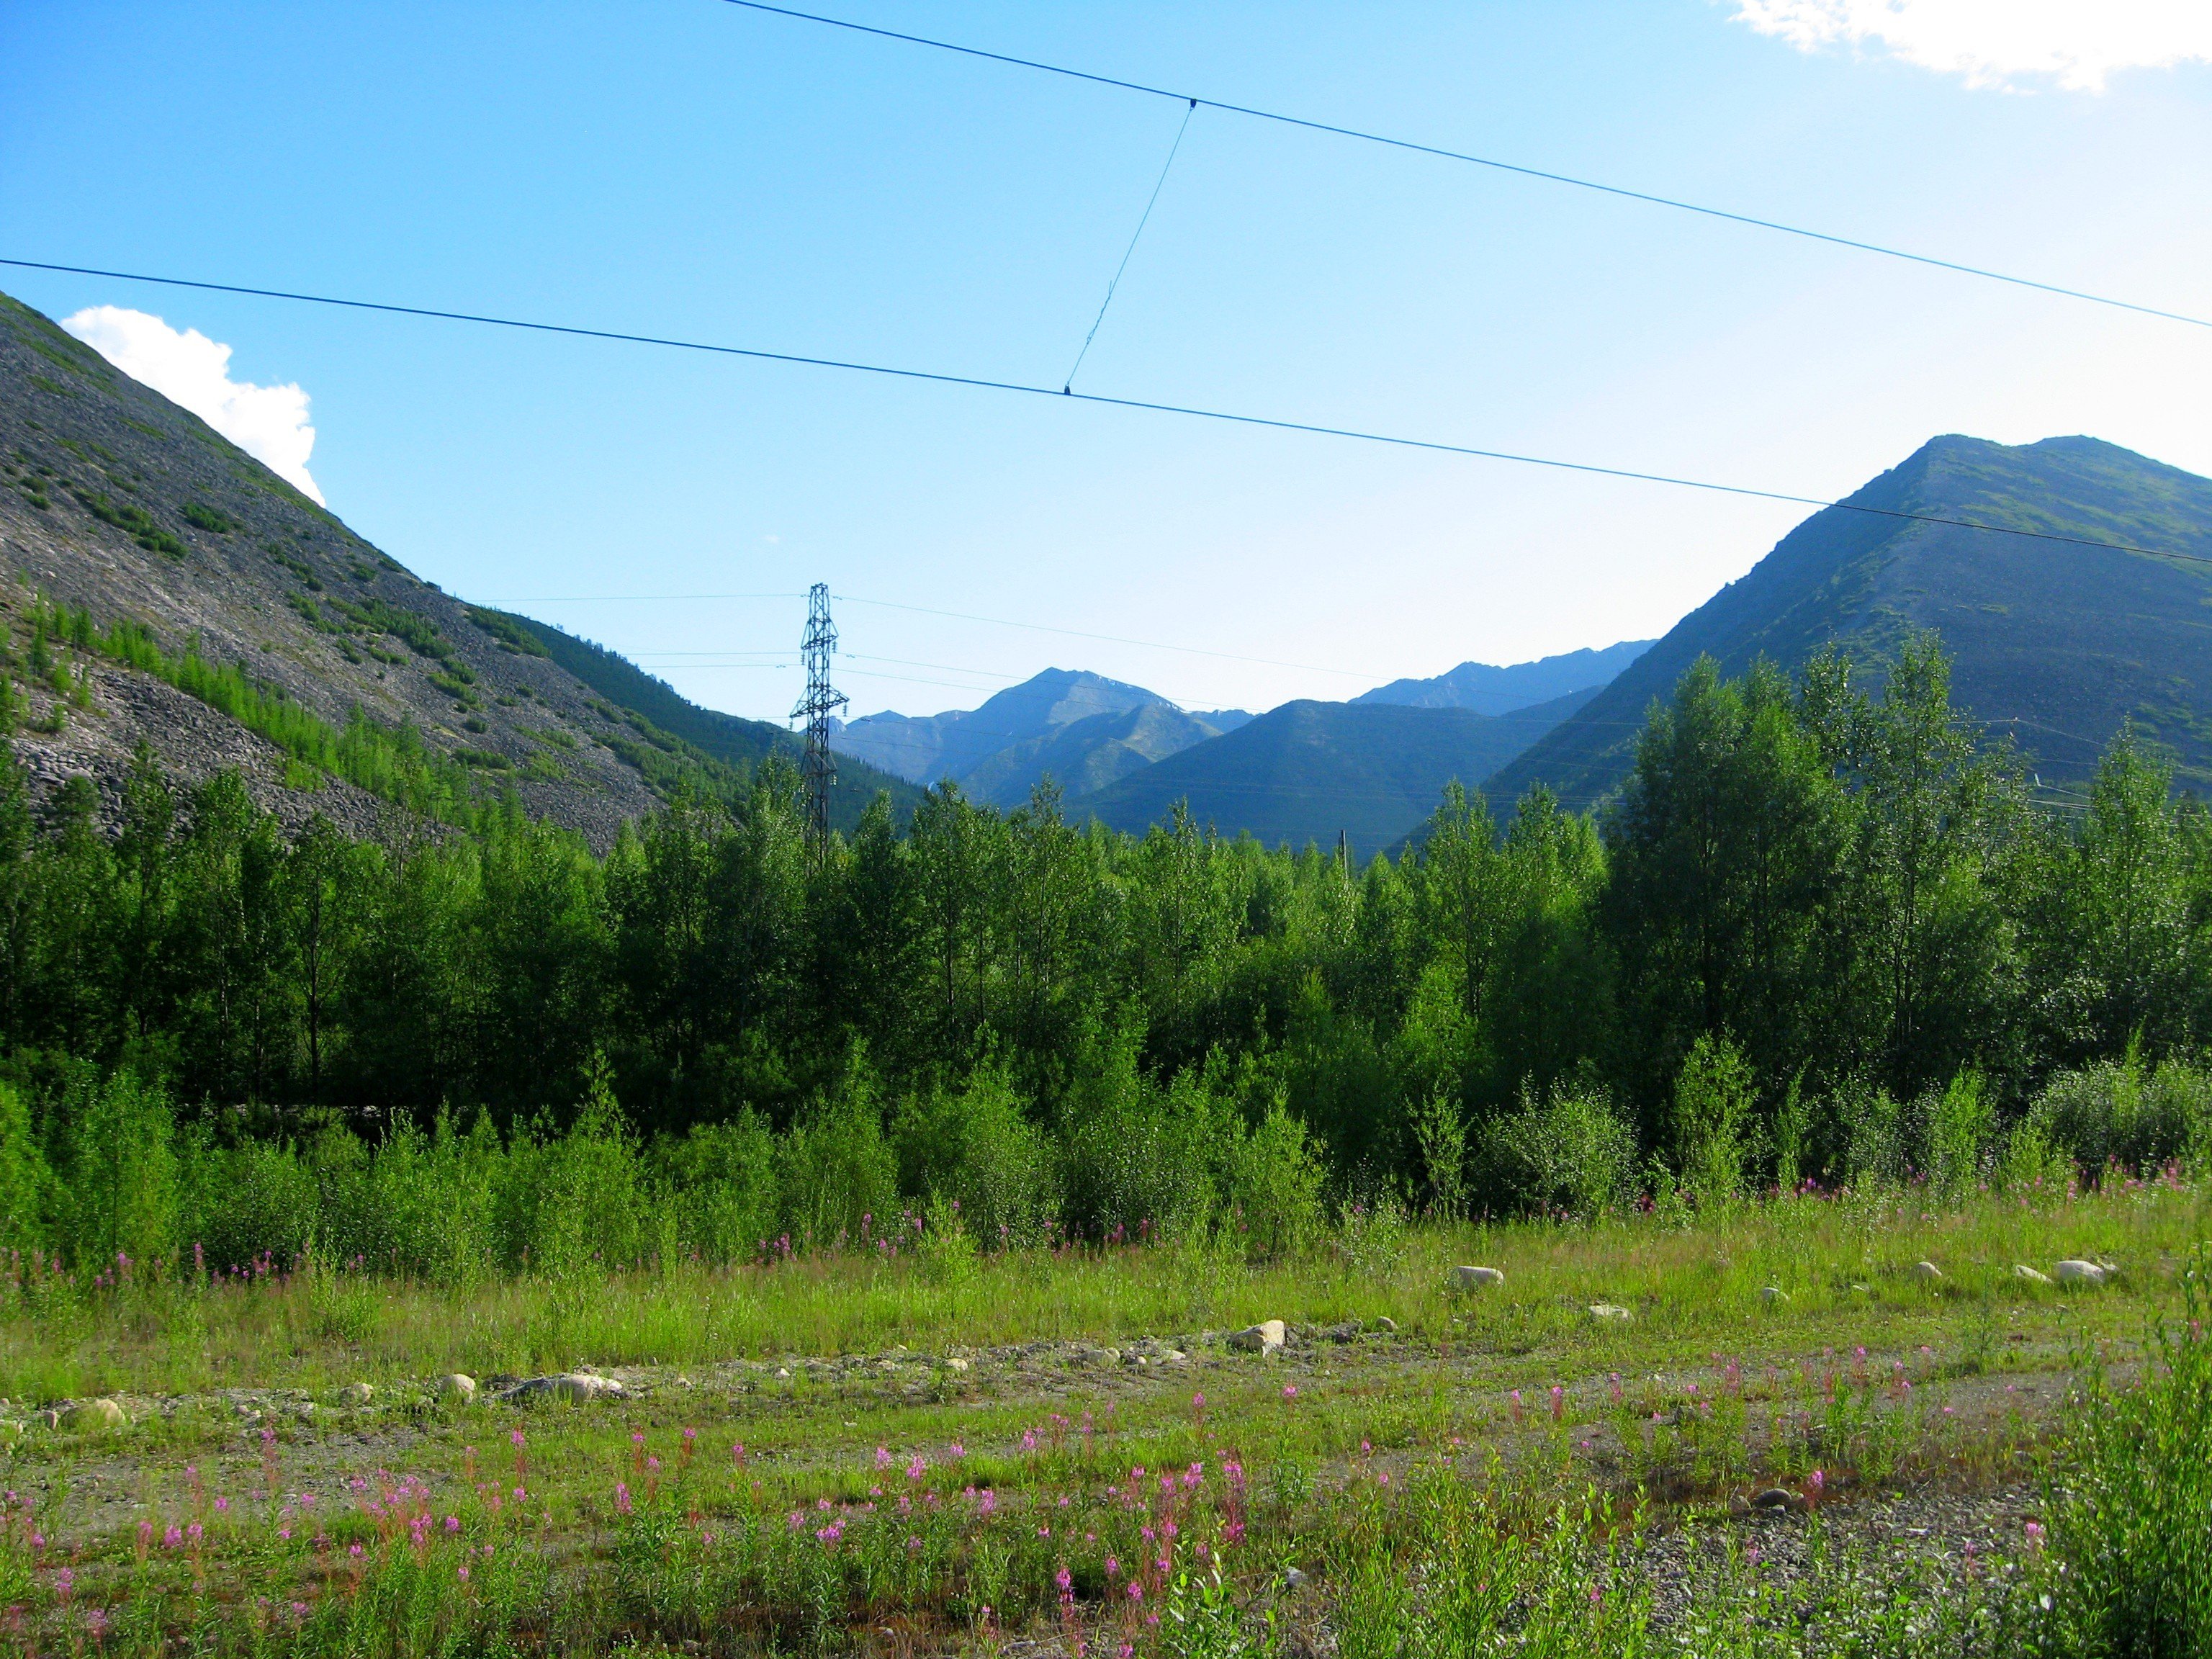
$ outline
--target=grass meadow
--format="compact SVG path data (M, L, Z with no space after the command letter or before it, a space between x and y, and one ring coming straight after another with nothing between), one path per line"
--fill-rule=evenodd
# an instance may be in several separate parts
M8 1493L0 1536L0 1613L14 1650L46 1654L394 1655L1019 1651L1140 1655L2178 1653L2205 1632L2209 1387L2194 1308L2207 1194L2191 1181L2112 1179L2100 1189L1978 1194L1947 1206L1915 1188L1730 1205L1709 1212L1457 1228L1367 1219L1279 1262L1176 1244L969 1255L820 1254L757 1267L698 1265L436 1286L305 1264L230 1279L76 1282L19 1267L0 1320ZM1857 1524L1887 1504L1977 1504L1996 1495L2008 1531L1893 1547ZM500 1403L495 1383L583 1366L621 1378L626 1395L581 1405ZM2073 1257L2114 1264L2103 1286L2042 1285L2015 1273ZM1293 1328L1280 1353L1237 1354L1221 1336L1264 1318ZM1501 1267L1504 1285L1455 1296L1446 1271L1459 1262ZM47 1410L112 1397L131 1421L108 1428ZM486 1385L474 1405L439 1399L434 1379L458 1370Z

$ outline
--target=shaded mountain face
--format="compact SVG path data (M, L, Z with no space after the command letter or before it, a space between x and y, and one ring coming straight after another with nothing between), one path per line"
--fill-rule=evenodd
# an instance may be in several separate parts
M1468 709L1380 703L1291 702L1256 718L1238 730L1195 745L1071 803L1067 815L1136 833L1169 819L1177 801L1187 799L1194 818L1230 835L1247 830L1265 842L1334 844L1342 831L1355 854L1363 859L1402 839L1434 811L1445 785L1455 779L1472 787L1594 696L1594 688L1505 715L1488 717Z
M2174 752L2182 785L2212 787L2212 565L1834 508L1820 511L1793 531L1750 572L1686 617L1580 711L1490 779L1487 792L1502 805L1540 780L1577 809L1602 800L1626 780L1644 713L1702 653L1736 675L1762 654L1790 669L1832 641L1869 665L1892 655L1907 629L1935 629L1953 659L1953 698L1996 739L2011 737L2044 781L2078 787L2125 720ZM2092 438L2065 436L2017 447L1946 435L1847 498L1853 505L2212 556L2212 482Z
M173 780L187 785L234 769L257 801L295 825L318 811L359 835L397 831L431 798L483 801L511 794L529 814L572 828L604 848L625 823L654 806L688 769L727 768L799 745L781 728L749 721L744 743L702 729L726 719L694 708L617 658L622 674L574 672L594 648L511 615L465 604L418 579L187 412L129 378L38 313L0 295L0 623L15 662L17 752L42 798L77 775L94 781L106 823L118 818L123 781L142 741ZM63 675L82 678L64 694L32 660L35 633ZM53 605L68 608L82 639L52 641ZM881 777L844 780L848 817ZM694 737L670 730L696 719Z
M979 800L1009 809L1022 803L1037 782L1049 775L1070 795L1103 787L1128 773L1249 720L1241 711L1191 715L1151 691L1086 672L1054 669L996 695L975 709L917 718L890 714L865 717L838 728L832 747L921 785L952 778Z
M1584 649L1504 667L1467 661L1440 677L1400 679L1352 699L1353 702L1466 708L1485 714L1501 714L1609 683L1654 642L1648 640L1620 642L1601 649Z

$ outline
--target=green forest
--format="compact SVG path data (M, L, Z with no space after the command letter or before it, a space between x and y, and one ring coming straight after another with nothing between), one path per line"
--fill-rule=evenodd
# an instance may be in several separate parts
M1367 862L1218 836L1183 813L1139 838L1066 822L1051 786L1005 813L940 785L901 823L881 797L850 836L810 846L793 771L771 759L724 799L684 795L599 856L514 807L372 844L316 821L292 836L229 775L182 793L142 760L107 835L90 783L74 780L40 813L11 756L0 774L0 1243L43 1263L287 1261L310 1249L409 1271L460 1272L680 1252L726 1261L838 1242L896 1249L926 1223L987 1247L1228 1229L1267 1252L1320 1220L1399 1208L1466 1215L1697 1202L1717 1193L1887 1180L1975 1181L1996 1158L2162 1164L2212 1122L2199 1060L2212 1030L2212 819L2146 744L2122 731L2072 811L2033 805L2027 767L1952 705L1940 641L1920 636L1878 665L1824 653L1794 676L1765 665L1733 681L1701 661L1648 716L1626 792L1601 813L1569 815L1542 788L1504 804L1453 787L1405 850Z

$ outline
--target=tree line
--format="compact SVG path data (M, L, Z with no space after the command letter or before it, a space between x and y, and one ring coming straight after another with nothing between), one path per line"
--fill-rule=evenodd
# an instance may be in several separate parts
M1135 1091L1201 1093L1255 1134L1288 1125L1339 1191L1494 1205L1524 1197L1590 1135L1670 1180L1709 1157L1713 1100L1744 1180L1838 1177L1872 1120L1939 1124L1963 1077L1994 1120L2019 1113L2051 1077L2104 1061L2188 1060L2212 1040L2212 817L2132 731L2118 734L2077 807L2036 806L2021 762L1954 708L1939 643L1918 636L1871 675L1830 651L1791 676L1764 663L1733 680L1701 660L1648 715L1622 794L1601 813L1573 815L1540 787L1505 814L1455 783L1407 848L1352 868L1334 853L1221 836L1183 811L1139 837L1068 822L1049 781L1008 812L938 785L902 825L882 798L820 857L806 842L793 773L769 761L727 799L686 797L628 830L605 856L510 805L466 830L357 842L319 819L289 838L228 774L181 793L143 756L125 786L120 834L100 833L91 784L75 780L36 814L16 764L0 765L0 1054L26 1107L21 1129L61 1161L103 1076L127 1068L218 1140L297 1139L335 1125L375 1141L436 1119L543 1138L595 1109L647 1142L705 1131L792 1134L866 1100L904 1178L961 1130L928 1104L987 1096L1035 1131L1091 1133ZM1096 1226L1141 1224L1133 1200L1068 1216ZM1925 1127L1902 1164L1934 1157Z

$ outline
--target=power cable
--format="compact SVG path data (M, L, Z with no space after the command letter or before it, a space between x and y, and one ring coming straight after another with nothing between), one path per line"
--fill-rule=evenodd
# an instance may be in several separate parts
M750 0L725 0L732 6L1139 94L1187 100L1190 105L1510 173L1763 229L2197 326L2212 328L2212 320L1764 218L1407 139L1172 90L1147 84Z
M1160 194L1197 106L1194 99L1188 105L1168 155L1113 278L1109 281L1098 313L1065 380L1062 392L1067 392L1103 322L1118 284L1127 269Z
M329 306L383 313L471 323L555 335L653 346L1044 398L1358 441L1423 452L1486 459L1819 508L1833 508L1882 518L2019 537L2039 541L2212 565L2212 556L1987 523L1613 466L1534 456L1431 440L1273 417L951 374L560 324L0 257L0 265Z

